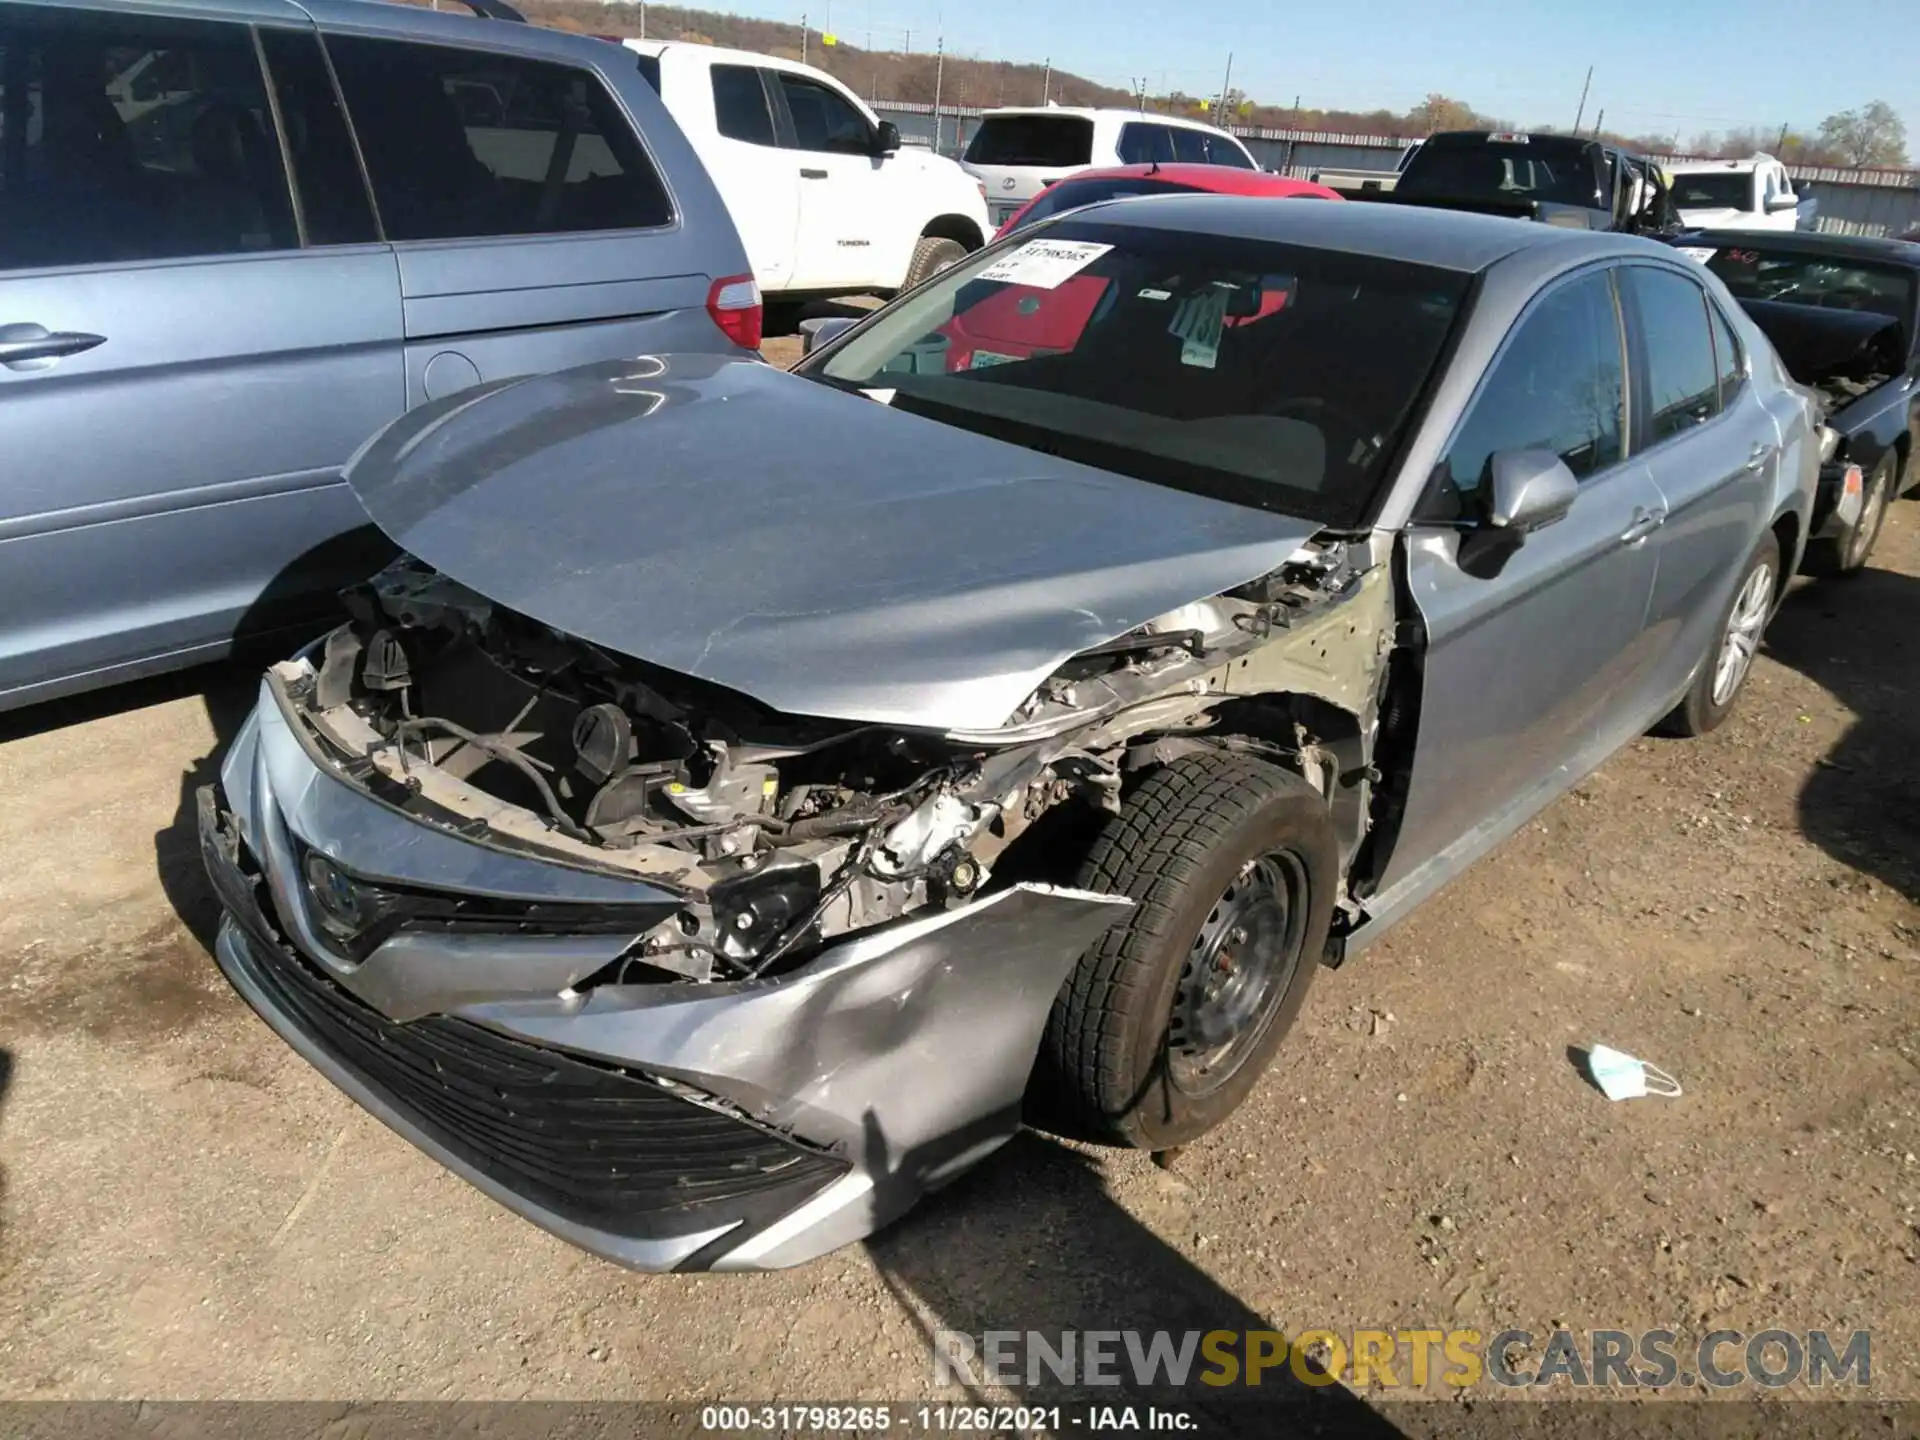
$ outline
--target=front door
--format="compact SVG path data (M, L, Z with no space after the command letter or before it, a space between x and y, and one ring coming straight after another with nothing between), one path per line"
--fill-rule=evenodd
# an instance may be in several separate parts
M6 141L0 160L0 704L16 703L219 653L237 632L272 629L318 608L380 548L338 472L359 442L403 409L398 282L392 252L379 243L311 27L263 28L261 50L247 24L167 14L161 5L109 10L0 4L0 97ZM301 191L295 206L261 60L267 51ZM322 184L331 162L347 166L346 189Z
M1382 892L1428 866L1472 856L1512 829L1646 722L1634 703L1654 659L1644 630L1656 567L1647 539L1661 524L1662 499L1643 462L1626 454L1623 330L1611 274L1595 268L1560 282L1536 300L1515 326L1449 446L1433 493L1408 538L1407 579L1427 632L1413 780ZM1581 484L1567 517L1488 554L1482 518L1493 453L1543 448L1560 454Z

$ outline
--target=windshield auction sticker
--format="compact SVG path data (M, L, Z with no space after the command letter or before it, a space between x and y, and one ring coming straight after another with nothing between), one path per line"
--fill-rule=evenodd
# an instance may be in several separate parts
M977 275L976 279L1048 289L1054 289L1114 248L1110 244L1061 240L1033 240L995 262Z

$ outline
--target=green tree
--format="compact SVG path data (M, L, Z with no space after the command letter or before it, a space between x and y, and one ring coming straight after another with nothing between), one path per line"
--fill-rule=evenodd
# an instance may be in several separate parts
M1476 117L1471 106L1438 93L1430 93L1421 104L1410 110L1405 117L1405 123L1413 133L1422 135L1442 131L1472 128Z
M1823 119L1819 128L1820 143L1836 152L1845 164L1857 167L1898 166L1906 164L1906 137L1904 125L1888 102L1876 100L1858 109L1840 112Z

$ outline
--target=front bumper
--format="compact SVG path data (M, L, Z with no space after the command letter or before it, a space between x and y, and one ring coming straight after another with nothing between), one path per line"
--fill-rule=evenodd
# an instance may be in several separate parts
M223 769L222 792L201 791L199 821L208 871L225 909L216 958L236 990L300 1054L384 1123L510 1209L583 1248L637 1269L770 1269L795 1264L865 1236L1011 1137L1047 1011L1077 956L1130 908L1123 898L1026 886L840 941L786 975L754 982L571 986L615 957L633 937L399 932L357 962L334 952L314 924L293 856L305 845L357 870L408 885L605 903L613 890L658 897L644 884L497 850L401 814L340 778L289 723L266 686Z

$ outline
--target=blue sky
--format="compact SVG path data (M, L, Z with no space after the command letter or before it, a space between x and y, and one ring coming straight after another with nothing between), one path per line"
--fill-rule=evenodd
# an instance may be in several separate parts
M1603 106L1610 130L1695 133L1747 125L1811 127L1833 112L1884 98L1902 114L1911 152L1920 151L1920 0L1847 0L1834 5L1795 0L1619 0L1586 8L1564 0L1385 0L1343 5L1302 0L834 0L705 0L713 8L797 23L803 10L816 30L827 17L847 42L899 50L909 27L918 52L943 28L949 51L989 58L1042 60L1124 87L1132 76L1199 94L1217 93L1230 49L1235 84L1262 101L1334 108L1406 110L1433 89L1520 124L1573 122L1586 65L1595 67L1587 121Z

